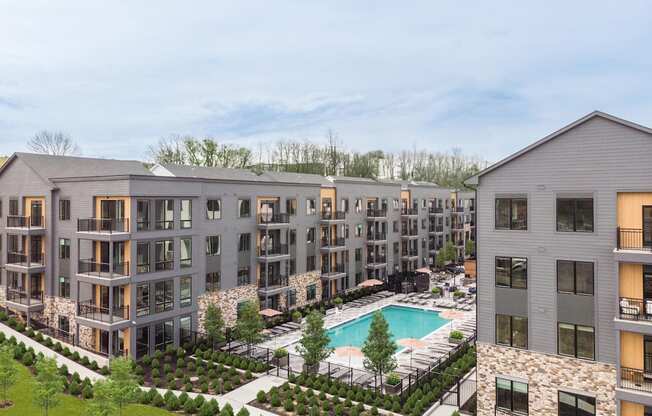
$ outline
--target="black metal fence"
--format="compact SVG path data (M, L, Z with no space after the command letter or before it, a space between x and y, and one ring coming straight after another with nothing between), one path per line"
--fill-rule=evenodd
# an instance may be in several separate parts
M625 250L633 250L652 251L652 231L639 229L617 227L617 248Z

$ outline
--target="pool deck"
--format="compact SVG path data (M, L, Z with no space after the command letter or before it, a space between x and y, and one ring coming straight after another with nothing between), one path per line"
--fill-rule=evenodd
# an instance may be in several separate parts
M392 305L441 312L445 311L454 317L449 323L420 339L428 345L420 349L414 349L411 354L409 349L400 347L399 351L396 355L398 364L397 372L407 374L416 370L425 368L439 357L446 354L456 346L448 342L448 334L453 330L461 330L467 338L475 330L476 318L475 305L473 304L470 311L463 311L452 308L448 309L436 307L434 299L425 301L425 305L415 305L398 302L405 295L395 295L367 305L347 308L325 316L325 327L329 329L355 319L379 309ZM274 338L261 344L261 346L273 349L284 347L291 353L296 354L296 344L301 336L301 331L296 331ZM331 363L363 369L363 359L359 354L344 356L337 356L334 352L326 361Z

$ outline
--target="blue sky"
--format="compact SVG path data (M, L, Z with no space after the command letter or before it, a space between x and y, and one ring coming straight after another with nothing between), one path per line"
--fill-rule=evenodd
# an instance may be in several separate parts
M133 159L145 157L146 147L171 134L211 135L226 142L252 145L284 139L322 140L331 128L349 148L356 150L420 148L436 151L460 147L464 152L495 161L596 108L647 125L652 125L652 1L603 2L589 1L504 2L414 1L248 1L230 2L208 1L0 1L0 155L25 150L24 142L40 129L65 130L78 142L84 155Z

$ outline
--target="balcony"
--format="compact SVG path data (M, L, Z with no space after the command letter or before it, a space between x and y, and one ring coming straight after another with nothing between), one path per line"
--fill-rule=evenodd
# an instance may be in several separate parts
M621 297L619 303L619 315L620 319L632 320L637 321L641 320L646 321L652 321L652 299L641 299Z
M88 320L109 324L117 323L129 320L129 306L125 305L115 306L113 308L98 306L91 300L86 301L80 301L78 305L78 311L77 316Z
M320 248L324 251L335 251L342 250L346 249L345 240L344 238L339 237L332 239L322 239L320 244Z
M418 227L402 227L401 232L401 237L404 238L417 238L418 236Z
M464 247L465 243L464 240L457 240L455 243L456 246L459 247Z
M639 229L617 227L617 245L614 251L616 260L637 263L648 263L652 262L652 231Z
M78 261L78 274L95 277L111 279L112 278L117 278L128 277L130 273L129 262L113 263L112 269L110 264L98 262L92 259L83 259Z
M44 306L44 295L43 291L31 291L31 294L19 289L11 288L7 288L6 297L6 301L19 309L23 311L32 311L42 309Z
M339 264L333 264L329 266L327 265L322 265L321 272L321 278L325 280L332 280L344 277L346 276L346 269L345 264L341 263Z
M418 259L418 250L410 250L406 251L403 251L401 255L401 259L404 260L411 260Z
M438 215L442 215L444 210L443 209L442 207L430 207L428 213L429 211L429 215L433 216Z
M262 228L269 228L289 226L290 218L289 214L285 213L273 213L275 214L267 213L257 215L257 221L258 225Z
M429 234L436 234L443 233L443 225L439 225L433 226L431 225L429 228Z
M452 222L451 229L460 231L464 229L464 224L462 223L453 223Z
M387 236L385 232L368 232L367 234L367 238L368 242L375 243L382 243L386 242L387 238Z
M11 267L23 269L38 269L44 267L44 259L43 254L39 252L28 255L24 253L20 252L16 252L9 251L7 254L7 262L6 266Z
M259 247L258 254L258 259L265 262L272 261L276 261L285 259L289 257L289 248L287 244L279 244L269 247Z
M38 231L40 232L45 230L45 222L43 216L29 216L7 215L6 222L6 228L14 230L29 231Z
M402 208L401 211L401 216L406 217L410 217L417 216L418 214L418 209L416 208Z
M97 234L129 233L129 219L125 218L118 219L108 218L85 218L83 219L78 219L77 224L77 232L84 233Z
M320 218L322 222L331 222L344 221L346 217L346 213L343 211L322 211L321 214Z
M258 281L258 290L260 294L267 295L272 295L277 293L288 287L289 283L289 279L287 274L277 273L266 277L262 275Z
M465 212L465 208L463 207L456 207L451 211L458 214L463 214Z
M385 218L387 214L386 209L375 209L371 208L366 210L366 215L367 219L383 219Z
M382 268L380 267L385 267L387 264L386 256L383 256L379 255L377 256L368 256L367 259L366 267L371 269Z

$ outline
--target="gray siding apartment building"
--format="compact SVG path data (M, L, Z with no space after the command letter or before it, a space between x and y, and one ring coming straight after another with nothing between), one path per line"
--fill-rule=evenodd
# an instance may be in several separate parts
M0 303L31 321L35 320L59 331L76 344L102 354L141 356L171 344L180 345L195 331L201 331L203 315L208 304L215 303L222 309L227 325L234 325L240 305L247 301L258 301L261 309L287 310L333 297L371 278L387 281L389 276L429 266L444 243L452 239L451 211L461 205L466 207L468 238L473 237L471 223L473 202L463 200L473 194L459 194L433 184L270 172L257 173L247 170L158 165L148 168L141 162L15 153L0 169L0 264L1 270Z
M466 182L477 188L478 346L478 414L587 415L616 415L637 416L652 415L652 243L652 129L599 112L594 112L488 168Z

